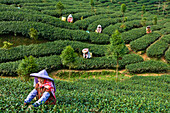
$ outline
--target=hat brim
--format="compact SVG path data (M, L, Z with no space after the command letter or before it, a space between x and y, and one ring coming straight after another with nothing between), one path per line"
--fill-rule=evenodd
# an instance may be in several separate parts
M40 74L38 73L33 73L29 75L32 77L37 77L41 78L48 79L52 81L54 81L51 77L47 76L38 75Z

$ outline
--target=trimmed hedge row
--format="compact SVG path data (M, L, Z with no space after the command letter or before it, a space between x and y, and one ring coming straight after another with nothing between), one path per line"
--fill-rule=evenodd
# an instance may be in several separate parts
M170 46L167 51L165 53L165 58L168 63L170 63Z
M75 25L67 22L61 21L61 19L57 18L42 14L34 14L22 12L5 11L4 11L2 12L0 12L0 21L26 21L30 22L28 21L40 22L48 24L53 25L56 27L58 27L70 29L77 29L79 28Z
M92 22L97 21L100 19L110 18L121 17L122 15L122 13L118 12L113 13L115 14L104 14L91 16L82 20L79 20L74 23L76 25L80 28L78 29L87 29L87 28ZM95 27L96 29L96 26Z
M117 18L112 17L114 18L110 17L112 18L107 18L103 19L103 18L96 21L95 21L89 25L87 29L90 31L95 31L97 27L98 24L99 26L99 23L102 27L104 33L104 29L108 28L106 27L113 24L120 23L122 22L122 16L121 18L122 14L123 13L120 13L118 14L117 15L118 18ZM135 15L136 16L130 16L133 14L129 14L127 18L128 18L127 21L136 20L137 19L141 19L139 17Z
M91 43L98 44L109 44L110 42L110 36L106 34L102 33L90 32L90 39Z
M20 60L21 59L25 57L23 56L27 56L31 55L35 57L39 57L53 55L60 55L62 51L66 46L71 45L75 51L76 52L80 54L82 54L82 49L85 48L89 48L90 52L92 52L93 56L104 56L108 46L106 45L98 45L83 43L84 42L70 41L66 40L64 41L60 40L58 41L50 42L39 44L33 44L26 46L24 45L15 47L8 50L6 50L0 49L0 55L1 53L0 59L0 63L4 62ZM128 49L127 52L128 54Z
M121 27L122 23L118 23L114 25L111 25L107 27L103 30L103 33L108 34L110 37L116 29L120 32L123 32L131 29L134 28L138 27L136 28L141 27L142 27L142 23L141 25L140 20L134 20L132 21L126 22L123 24L127 27L123 28Z
M19 5L24 6L35 6L40 7L51 6L55 6L57 4L53 3L50 3L52 2L48 3L47 2L45 3L41 3L43 2L39 3L22 3Z
M166 72L170 69L168 65L167 64L160 61L157 61L149 60L147 61L142 62L138 63L132 64L126 66L127 71L131 73L143 73L148 72L146 73L155 72Z
M21 8L19 9L16 7L11 7L13 6L9 7L8 5L4 5L0 4L0 11L8 11L21 12L29 13L36 14L43 14L41 12L29 9L25 9Z
M5 4L13 4L26 3L39 3L43 1L41 0L0 0L0 3ZM50 0L45 0L48 1Z
M159 31L161 34L165 35L170 34L170 27L166 28L164 28Z
M168 43L170 40L170 35L168 35L164 36L164 37L160 39L161 40L157 42L149 47L146 52L147 54L147 56L152 57L161 58L164 54L166 50L167 50L169 46Z
M41 12L45 14L57 17L60 17L61 16L59 11L57 10L42 10ZM73 14L79 12L84 12L84 9L70 9L68 10L64 10L62 11L62 15L66 15L65 16L68 14ZM74 21L74 16L73 19Z
M114 19L110 18L109 19L107 18L105 19L100 19L96 21L95 21L89 25L87 29L90 31L95 31L97 27L97 25L101 24L103 29L112 24L122 23L120 22L122 22L122 18L112 18ZM141 20L141 18L139 14L136 14L136 11L134 14L134 11L130 11L132 12L127 13L125 17L127 17L127 23L128 21L137 20ZM119 13L117 14L118 16L116 17L121 17L122 16L122 12L117 11L116 13ZM146 18L151 18L150 13L146 13L145 16L149 16ZM147 23L149 22L146 23L150 24L152 22Z
M60 57L56 55L52 55L54 56L43 57L35 58L36 62L38 65L38 67L39 71L43 69L49 70L50 71L58 69L61 69L62 65L61 60L60 62ZM0 75L9 76L17 76L17 71L16 71L20 62L22 61L21 60L17 61L4 63L0 63Z
M148 34L140 38L138 38L138 39L131 42L130 41L130 46L132 50L137 51L144 50L152 43L158 39L161 35L157 33L153 33L155 32Z
M98 69L115 68L116 66L116 61L115 59L111 59L106 57L98 57L90 59L77 58L77 67L73 68L76 69L81 69L85 70L92 69ZM52 55L54 56L43 57L35 58L37 63L39 67L37 68L40 70L45 69L49 71L55 70L63 68L65 68L65 66L63 66L60 60L60 57L56 55ZM4 63L0 63L0 75L15 76L17 75L16 70L18 66L21 61L21 60L17 61ZM140 56L136 55L132 55L132 57L130 57L130 53L129 55L125 55L119 62L120 67L118 68L124 68L126 64L142 62L143 60Z
M84 31L80 30L72 30L64 29L52 26L53 25L48 25L43 23L37 22L31 22L13 21L3 21L1 22L0 23L0 34L10 34L8 33L22 34L24 36L29 37L28 33L30 28L33 28L37 30L38 32L39 38L43 38L49 40L66 40L64 39L79 41L86 41L95 43L104 44L102 43L108 42L109 36L105 34L92 33L88 33ZM96 36L98 38L95 40ZM103 41L101 40L99 39L103 39ZM106 41L105 40L106 38Z
M143 28L137 28L130 30L126 32L124 32L122 33L122 37L125 42L126 43L130 43L130 42L135 40L141 37L146 34L146 27L141 27ZM159 24L157 25L155 25L151 26L152 31L157 30L159 30L164 27Z
M94 13L93 15L91 11L87 12L84 12L76 13L71 16L73 16L74 22L78 20L81 20L82 15L84 17L82 18L87 18L87 17L95 15ZM98 11L97 10L96 15L102 14L105 14L107 12L105 11ZM111 11L113 12L110 11L108 12L107 13L107 14L111 14L115 12Z

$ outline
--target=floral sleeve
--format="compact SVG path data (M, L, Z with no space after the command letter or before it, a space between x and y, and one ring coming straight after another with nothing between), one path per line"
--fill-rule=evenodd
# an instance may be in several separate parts
M29 94L25 100L24 99L24 103L30 103L33 98L37 95L37 90L35 89L33 89Z
M48 92L44 92L42 97L32 105L35 107L37 107L43 103L45 103L48 98L50 97L50 93Z

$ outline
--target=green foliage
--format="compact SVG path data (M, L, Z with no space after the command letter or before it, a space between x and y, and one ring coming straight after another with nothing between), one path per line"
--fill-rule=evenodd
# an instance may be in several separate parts
M78 71L78 72L72 71L72 77L71 78L79 77L84 78L95 76L106 75L113 75L116 74L111 71L108 71L94 72ZM63 71L65 72L62 71L60 72L59 72L55 75L58 77L62 79L67 79L69 76L69 72Z
M153 25L156 25L157 23L157 16L154 16L153 19Z
M122 37L125 42L126 43L130 43L132 41L142 37L142 36L146 34L146 28L144 27L140 27L142 28L137 28L130 30L126 32L124 32L122 33ZM152 28L152 30L159 30L164 27L160 25L153 25Z
M170 69L168 65L167 64L160 61L148 60L149 61L139 62L141 63L131 64L126 66L127 71L131 73L145 73L145 72L149 73L156 72L166 72Z
M77 60L76 67L73 68L76 69L84 70L95 69L108 69L112 68L112 69L116 67L116 60L111 58L105 57L94 57L91 59L89 59L87 60L81 57L76 59ZM53 70L65 68L62 64L61 61L60 57L57 55L50 55L52 56L47 56L43 57L35 58L35 60L38 65L38 71L45 69L49 72ZM21 62L21 60L18 60L18 61L2 63L0 65L0 75L9 76L17 76L17 72L16 71L18 67L18 66ZM119 70L120 68L122 69L128 64L141 62L144 60L140 57L136 55L131 55L133 56L132 58L130 53L128 56L124 55L122 58L122 60L119 60Z
M76 52L80 54L78 55L82 55L81 49L86 48L86 47L90 49L90 50L93 54L93 56L98 56L98 57L106 55L104 53L107 49L107 45L102 45L90 44L82 43L84 42L70 41L67 40L63 41L59 40L59 41L50 42L46 43L30 45L26 46L25 45L21 46L14 47L11 49L7 51L3 50L0 50L0 55L1 53L0 59L0 63L9 61L13 61L24 58L24 56L27 56L32 55L36 57L44 56L57 55L61 54L63 48L69 45L71 45L75 51Z
M122 38L121 39L121 35L117 29L113 35L112 33L112 37L110 39L110 45L108 49L108 54L112 54L110 55L112 56L116 59L117 63L116 70L116 82L118 78L118 71L119 63L118 65L119 61L118 63L120 57L121 57L125 54L126 48L125 44Z
M124 13L125 13L126 9L126 5L125 4L121 4L121 12Z
M167 51L165 53L165 58L169 64L170 62L170 46Z
M30 28L29 35L31 39L37 40L38 38L38 33L36 29L32 28Z
M120 56L121 58L125 53L125 49L126 47L123 40L122 41L121 35L118 30L116 30L110 39L110 46L108 47L110 47L109 51L111 52L108 52L112 54L110 55L113 55L117 60Z
M61 11L65 8L61 1L59 1L56 6L58 10L59 8Z
M32 112L48 112L46 113L55 112L68 112L72 113L77 112L92 112L101 110L101 112L105 113L110 112L114 113L123 112L156 112L154 111L165 113L169 113L169 85L170 79L169 75L163 75L161 76L135 76L123 81L117 83L113 80L102 80L96 79L78 80L75 82L69 82L56 80L54 81L57 90L55 94L57 100L56 105L44 105L44 104L39 107L32 108ZM27 107L22 108L22 104L24 100L33 88L33 80L26 84L18 79L0 78L0 84L0 96L1 94L0 103L1 101L0 108L0 112L29 112L25 110ZM29 104L31 104L36 101L33 101Z
M5 41L2 43L4 44L2 48L3 49L7 49L5 50L9 49L10 49L10 48L13 44L9 42Z
M3 21L25 21L25 22L21 24L24 24L26 22L37 22L46 23L48 25L52 25L56 27L64 28L69 29L77 29L79 28L75 25L62 21L61 20L61 19L54 17L44 14L41 13L41 14L38 13L25 11L25 10L20 12L13 10L15 11L11 10L13 11L4 11L0 12L0 20ZM30 27L33 28L35 28L35 26ZM8 10L7 8L6 10ZM56 10L55 11L56 13Z
M142 15L145 14L146 11L145 6L144 4L142 7Z
M1 57L0 58L0 65L2 64L0 73L6 73L6 75L12 75L13 71L16 76L15 68L18 63L25 56L33 55L40 64L39 68L46 68L50 70L54 69L58 69L65 68L62 64L58 55L59 55L65 46L71 45L75 51L79 53L79 56L82 56L81 49L85 47L89 47L94 56L91 60L86 60L79 58L80 63L79 63L78 69L90 69L111 68L115 68L116 64L116 60L109 59L108 61L103 57L104 53L107 49L107 45L110 41L110 37L113 31L117 29L121 32L123 40L128 43L142 37L148 36L145 33L145 27L141 27L144 25L151 25L152 31L159 30L155 31L161 35L165 35L169 34L169 11L167 7L168 3L161 5L160 11L164 11L165 15L161 15L157 11L157 7L154 5L157 4L157 0L146 1L148 0L118 0L120 1L114 0L111 4L110 0L93 0L96 6L95 9L95 17L91 12L91 8L88 0L62 0L62 4L64 5L65 9L62 10L62 15L66 17L70 14L73 14L74 19L74 23L70 23L61 21L60 17L60 13L56 10L56 5L58 1L46 0L7 0L9 1L0 0L0 35L13 34L21 35L25 37L29 37L29 31L31 27L37 30L39 38L46 39L50 41L54 41L56 42L51 42L44 44L24 46L20 46L9 50L0 50ZM158 44L163 48L158 47L159 52L154 54L161 56L165 55L168 60L167 43L162 42ZM124 13L121 13L120 8L120 4L125 4L128 6L126 16L129 19L122 25L127 26L121 28L122 16L124 17ZM152 48L148 46L156 41L156 37L152 40L145 37L144 47L139 46L144 52ZM141 13L135 13L141 11L141 6L144 5L147 11L142 17L147 17L147 21L142 24L140 23L141 17ZM138 59L132 60L128 59L123 61L124 56L119 62L120 68L124 68L125 62L128 64ZM95 30L98 24L102 25L103 32L100 34L94 33ZM153 26L153 19L154 15L158 15L158 24L160 25ZM15 64L10 62L8 61L16 61ZM21 7L19 10L17 7L19 4ZM86 30L90 31L90 33L85 33ZM104 44L102 45L93 45L95 44ZM54 40L63 40L61 41L56 41ZM46 61L49 63L42 63ZM142 61L140 58L137 60ZM88 43L94 43L92 45ZM145 48L147 45L148 49ZM126 48L126 49L128 53L128 49ZM83 20L80 18L83 17ZM122 20L125 21L125 18ZM69 41L62 41L67 40ZM75 42L80 41L82 42Z
M144 60L141 56L134 54L127 54L123 56L122 59L123 60L120 60L124 66L131 64L140 63L138 62L143 62ZM121 65L121 67L122 67L122 66ZM123 68L124 68L124 67L123 66Z
M59 1L56 6L58 10L59 9L60 10L60 14L62 14L62 10L65 8L61 1Z
M34 72L37 72L38 68L38 67L33 56L26 57L25 55L25 57L18 66L17 72L19 76L25 77L24 78L24 80L27 81L29 80L29 75Z
M71 67L75 67L75 63L76 61L77 55L74 51L74 50L71 46L67 46L62 52L60 56L61 60L63 65L69 66L69 69L71 69Z
M138 38L138 39L131 42L130 41L130 45L131 49L137 51L144 50L152 43L160 37L160 34L159 34L155 32L154 34L154 32L149 34L142 36L144 37Z
M141 24L144 26L146 26L146 21L147 21L146 17L143 17L141 20Z
M117 28L119 31L120 33L121 31L121 33L132 29L136 27L140 27L143 25L141 25L139 20L135 20L131 21L128 21L124 23L123 22L123 26L125 26L125 28L120 26L122 26L122 24L121 23L113 24L115 25L110 25L103 30L103 33L110 35L112 35L112 31L114 30L114 32Z
M170 35L164 35L166 36L162 36L162 38L158 41L149 47L146 52L147 54L147 56L152 57L160 58L164 55L166 50L167 50L169 46L168 43L170 40Z
M126 5L125 4L121 4L121 11L123 14L123 24L124 22L124 14L126 10Z
M94 8L94 0L90 0L90 2L89 2L92 8L93 6Z

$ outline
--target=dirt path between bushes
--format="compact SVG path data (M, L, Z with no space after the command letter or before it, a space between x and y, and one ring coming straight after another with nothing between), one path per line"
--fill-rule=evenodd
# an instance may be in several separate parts
M140 56L145 60L143 61L148 60L152 59L146 55L148 54L145 53L143 55L140 51L138 52L133 51L130 47L130 44L126 44L126 47L129 49L130 53L136 54ZM160 60L166 63L168 62L166 61L164 55L163 58L162 56ZM159 39L157 41L161 39L159 37ZM150 47L149 45L148 49ZM155 43L155 42L154 41L154 43Z

